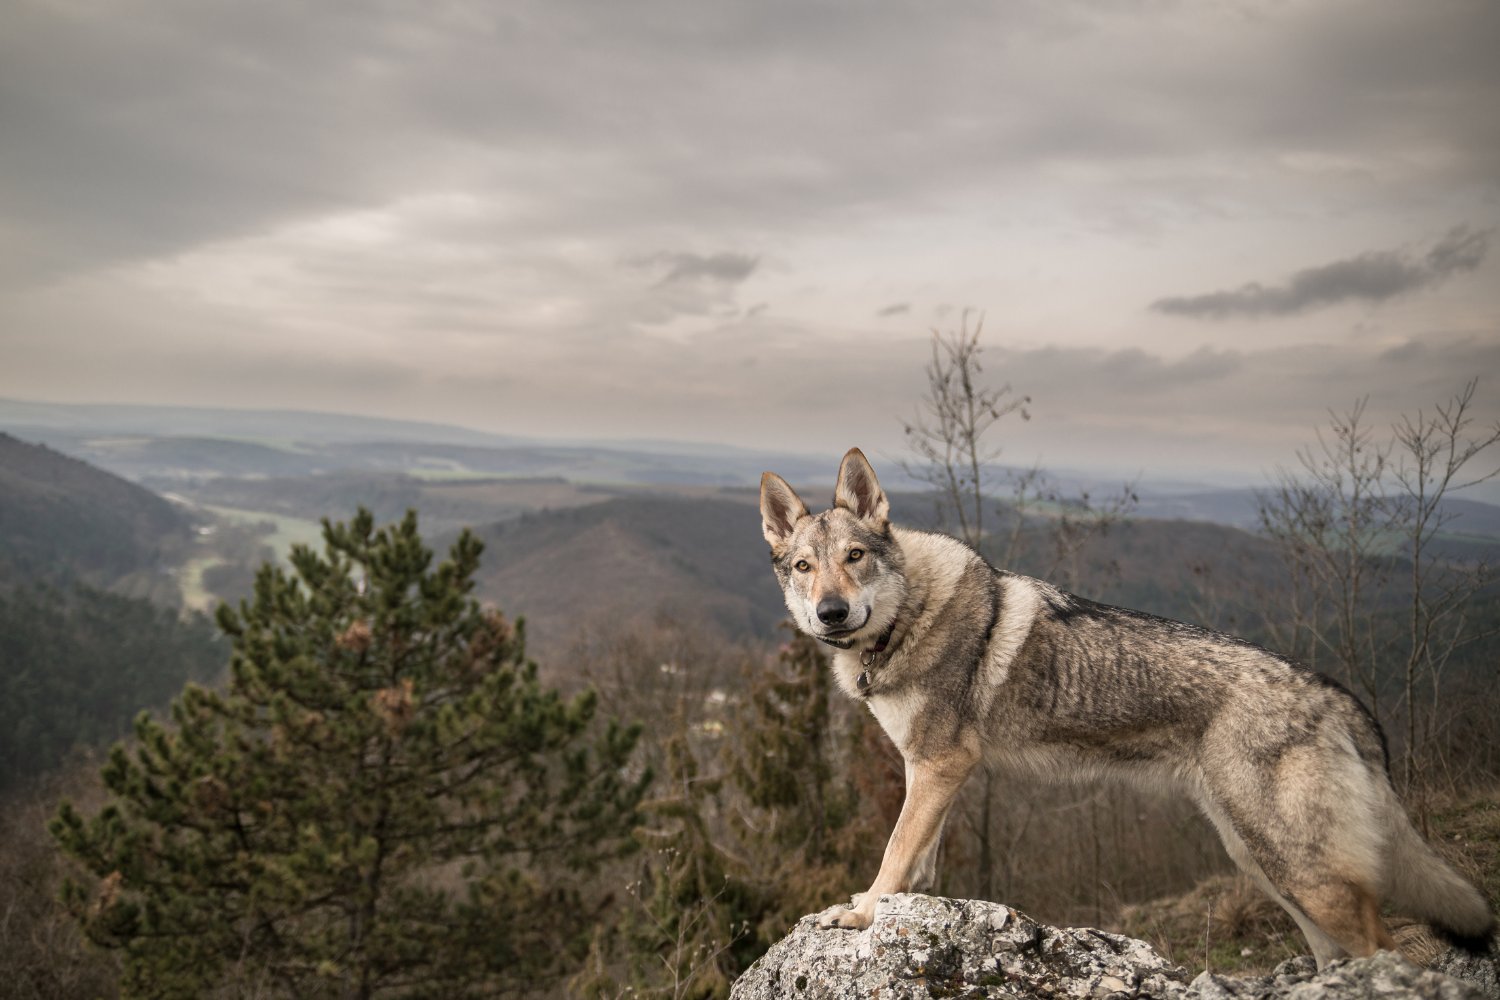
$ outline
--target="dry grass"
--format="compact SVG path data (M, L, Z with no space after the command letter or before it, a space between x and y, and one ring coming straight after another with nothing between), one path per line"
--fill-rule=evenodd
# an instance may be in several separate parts
M1462 874L1475 883L1493 904L1500 899L1500 785L1481 792L1433 805L1429 838L1442 855Z
M98 797L88 780L98 764L87 758L54 775L39 790L27 795L16 794L0 805L0 998L19 1000L64 1000L71 997L115 997L118 967L114 956L104 954L86 944L76 923L57 900L66 865L46 827L60 797L67 795L77 801L88 801Z
M1255 974L1268 972L1278 964L1307 950L1299 930L1289 916L1243 875L1217 875L1204 880L1187 893L1142 904L1122 906L1116 929L1149 942L1165 957L1194 971L1205 969L1218 973Z

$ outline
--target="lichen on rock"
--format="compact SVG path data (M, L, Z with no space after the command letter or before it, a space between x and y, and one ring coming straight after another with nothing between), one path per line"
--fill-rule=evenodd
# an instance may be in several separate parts
M1186 974L1160 957L1145 942L1093 929L1056 928L1043 925L1001 904L909 894L882 897L873 926L863 931L818 929L815 917L806 917L736 982L731 996L740 1000L803 997L809 998L998 997L1029 995L1083 998L1165 996L1184 989Z
M882 896L873 925L862 931L817 928L815 916L805 917L735 982L731 1000L853 1000L857 998L1021 998L1212 1000L1420 997L1472 1000L1491 995L1470 982L1417 966L1394 953L1338 962L1319 973L1310 959L1288 961L1267 977L1233 978L1205 973L1190 981L1189 973L1165 960L1143 941L1090 928L1059 928L1042 924L1002 904L910 894Z

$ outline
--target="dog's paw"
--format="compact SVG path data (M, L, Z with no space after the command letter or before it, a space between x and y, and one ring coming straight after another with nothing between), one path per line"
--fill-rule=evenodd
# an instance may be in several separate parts
M836 928L861 929L867 928L872 922L873 914L865 911L857 906L853 907L837 904L820 913L817 919L818 927L826 929Z

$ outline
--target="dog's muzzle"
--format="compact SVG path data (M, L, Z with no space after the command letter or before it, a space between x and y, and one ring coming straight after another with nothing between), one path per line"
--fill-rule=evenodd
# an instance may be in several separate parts
M836 629L845 629L851 606L842 597L830 596L822 599L818 604L816 610L817 617L823 625Z

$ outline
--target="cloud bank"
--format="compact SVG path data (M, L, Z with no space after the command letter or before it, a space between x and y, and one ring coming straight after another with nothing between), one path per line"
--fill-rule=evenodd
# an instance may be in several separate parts
M1424 255L1417 257L1403 251L1370 252L1348 259L1297 271L1279 285L1267 286L1254 281L1236 289L1193 296L1160 298L1151 304L1150 309L1167 315L1214 319L1285 316L1352 301L1377 303L1436 285L1452 275L1475 270L1483 261L1488 250L1490 231L1474 231L1461 225L1453 229Z

